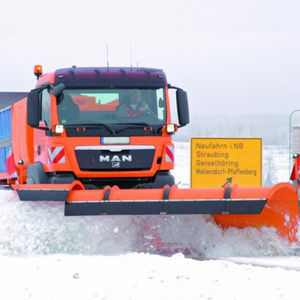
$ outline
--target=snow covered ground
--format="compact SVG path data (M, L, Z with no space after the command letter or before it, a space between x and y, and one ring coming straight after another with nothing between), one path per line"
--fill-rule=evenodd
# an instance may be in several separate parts
M270 229L260 230L252 228L241 230L233 228L224 231L215 225L209 216L159 216L143 217L135 216L63 217L63 203L30 203L20 202L12 191L1 191L0 204L1 211L0 226L0 299L168 299L298 299L297 283L300 279L300 257L295 246L291 247L281 239ZM265 170L279 170L272 175L282 181L287 181L288 177L286 152L280 149L267 149L263 154L270 162L264 166ZM174 173L180 186L189 186L189 146L184 143L176 143L176 168ZM166 255L157 255L155 247L157 241L153 233L158 232L166 246ZM184 253L186 249L192 250L187 258L180 253L173 255L178 249ZM149 229L149 234L140 237L145 230Z
M1 299L131 299L138 300L143 299L147 300L160 299L170 300L177 299L262 299L299 299L298 285L300 278L300 272L279 267L274 268L253 266L249 263L245 264L239 264L224 260L210 260L200 261L183 258L183 255L177 254L170 258L146 254L131 253L119 256L80 256L62 255L25 257L0 257L1 270L0 274L1 286ZM300 263L299 259L294 258L293 261Z

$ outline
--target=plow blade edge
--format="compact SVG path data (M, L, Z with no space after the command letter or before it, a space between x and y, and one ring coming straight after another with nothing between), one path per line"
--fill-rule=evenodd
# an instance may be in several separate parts
M156 215L165 215L169 214L173 215L178 214L259 214L262 210L266 202L266 199L257 199L229 200L223 199L217 200L213 199L203 200L198 199L196 200L143 200L101 201L67 202L65 206L65 216L86 215Z

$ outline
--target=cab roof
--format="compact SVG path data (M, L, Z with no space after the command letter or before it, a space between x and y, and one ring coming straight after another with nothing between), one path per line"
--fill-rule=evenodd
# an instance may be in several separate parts
M55 84L63 83L68 88L95 88L99 87L116 88L118 87L123 88L139 87L144 88L154 88L165 87L167 84L165 73L161 69L147 68L116 67L115 67L75 67L56 70L54 74Z

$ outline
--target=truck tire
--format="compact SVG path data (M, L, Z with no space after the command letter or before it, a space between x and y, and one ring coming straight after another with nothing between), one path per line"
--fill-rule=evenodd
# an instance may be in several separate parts
M49 176L44 170L42 163L38 162L29 165L27 171L27 184L45 184L49 183Z
M175 184L175 180L173 175L171 175L169 171L160 171L162 172L157 172L155 179L153 183L154 184L154 188L161 188L167 185L171 186Z
M55 176L51 176L49 180L49 183L54 184L67 184L72 183L75 179L75 178L74 174L70 173L57 173L59 174L55 174Z

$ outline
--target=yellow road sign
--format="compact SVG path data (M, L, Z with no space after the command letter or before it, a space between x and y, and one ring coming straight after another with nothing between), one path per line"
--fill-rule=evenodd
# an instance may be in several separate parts
M191 185L193 188L202 187L223 187L226 183L237 184L241 187L254 187L261 186L262 182L262 138L191 138Z

